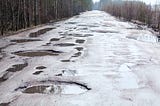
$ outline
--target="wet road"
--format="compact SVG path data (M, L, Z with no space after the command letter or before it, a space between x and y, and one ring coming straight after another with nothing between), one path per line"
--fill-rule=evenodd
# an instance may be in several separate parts
M16 35L1 39L0 60L0 106L45 106L119 106L159 106L160 102L160 46L156 37L145 27L140 28L136 25L128 22L123 22L113 17L106 13L99 11L91 11L80 14L82 15L73 17L67 20L55 23L51 23L47 25L23 32Z

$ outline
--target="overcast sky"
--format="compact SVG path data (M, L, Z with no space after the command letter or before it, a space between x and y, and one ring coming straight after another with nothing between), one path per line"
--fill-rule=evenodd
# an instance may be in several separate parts
M160 0L140 0L146 2L147 4L151 4L149 3L154 4L156 3L156 2L160 4ZM92 0L95 2L99 1L101 0ZM137 1L138 1L139 0L137 0Z

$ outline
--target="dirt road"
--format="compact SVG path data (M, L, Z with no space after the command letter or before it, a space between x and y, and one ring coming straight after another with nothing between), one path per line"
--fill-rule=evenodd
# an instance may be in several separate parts
M82 15L73 17L67 20L49 24L42 27L23 32L13 36L2 38L0 42L1 47L0 51L0 106L159 106L160 102L160 45L157 39L147 28L143 27L139 28L137 25L127 22L123 22L115 18L104 12L98 11L91 11L80 14Z

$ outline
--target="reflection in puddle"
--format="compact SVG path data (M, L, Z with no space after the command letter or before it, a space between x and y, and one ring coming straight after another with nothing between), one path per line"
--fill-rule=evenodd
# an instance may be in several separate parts
M34 57L38 56L36 57L41 56L48 56L46 55L51 56L56 56L60 54L61 53L63 53L61 51L49 50L39 50L35 51L20 51L13 53L19 56L33 57Z

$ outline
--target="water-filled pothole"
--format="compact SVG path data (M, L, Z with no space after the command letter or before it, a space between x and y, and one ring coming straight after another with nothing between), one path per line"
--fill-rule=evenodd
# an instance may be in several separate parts
M67 59L69 60L61 60L61 62L71 62L71 60Z
M54 94L58 95L59 94L66 95L77 94L81 94L87 92L89 90L90 90L92 89L87 86L87 85L76 82L59 81L58 81L42 81L39 83L44 83L46 84L41 84L33 85L26 87L27 88L22 87L16 90L20 90L24 93L29 94L36 94L34 93L41 94Z
M76 43L82 44L86 41L82 39L78 39L77 38Z
M10 102L6 103L0 103L0 106L9 106Z
M22 51L14 52L14 54L20 56L33 57L46 56L56 56L60 54L60 53L64 53L60 51L50 50L38 50L36 51Z
M10 78L9 72L6 72L6 73L1 76L3 77L0 77L0 83L4 82L4 81L8 80L9 76Z
M44 71L37 71L32 74L34 75L38 75L42 73Z
M28 42L41 41L43 40L40 39L13 39L15 40L10 40L10 42L23 43Z
M77 44L71 43L62 43L58 44L55 44L55 46L65 47L70 46L75 46Z
M9 72L15 72L23 70L24 68L28 66L28 63L23 63L25 64L21 64L11 65L13 66L5 71Z
M43 34L44 34L49 31L53 29L56 29L54 28L44 28L46 29L42 29L36 32L31 33L30 32L29 37L37 37Z
M77 57L81 56L82 53L80 52L75 53L72 57Z
M83 47L76 47L75 49L79 51L82 51L83 49Z
M46 69L48 67L43 66L39 66L35 68L41 70L42 69Z
M59 38L53 38L49 40L52 42L53 41L59 41L61 39Z

